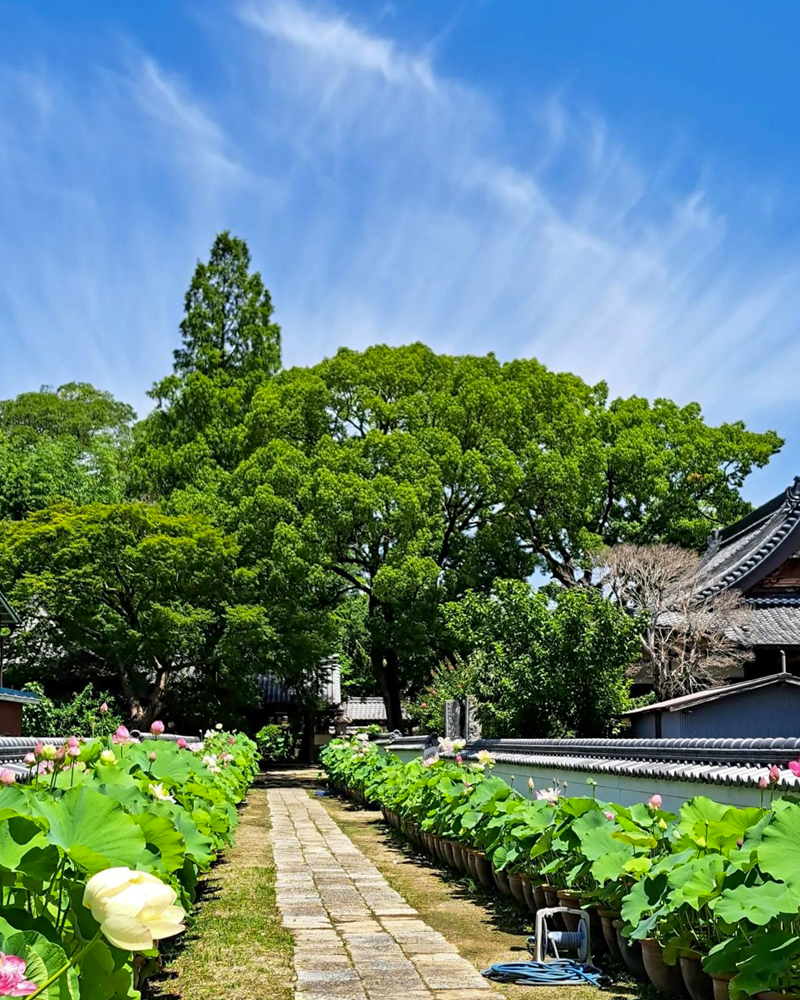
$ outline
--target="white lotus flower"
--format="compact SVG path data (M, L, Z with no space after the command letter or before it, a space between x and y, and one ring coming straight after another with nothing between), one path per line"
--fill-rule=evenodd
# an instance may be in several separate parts
M140 952L152 949L155 941L181 933L185 928L184 922L186 914L182 907L176 904L177 894L172 888L150 873L135 871L125 867L116 867L102 871L90 878L86 885L83 902L99 923L103 934L111 944L125 951Z
M159 800L174 803L176 802L175 798L169 794L162 783L150 783L148 787L149 793L155 798Z
M478 761L481 765L491 767L495 764L495 757L487 750L480 750L476 755Z

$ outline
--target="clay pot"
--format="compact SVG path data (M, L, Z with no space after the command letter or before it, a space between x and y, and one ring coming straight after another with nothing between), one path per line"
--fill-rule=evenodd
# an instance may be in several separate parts
M556 907L561 905L558 897L558 893L557 889L546 884L542 884L541 888L544 894L547 907Z
M531 913L535 914L538 908L537 906L534 888L529 877L523 876L521 878L524 898L526 906Z
M575 909L581 909L581 904L580 897L574 892L567 890L557 890L558 905ZM580 925L580 917L576 914L562 914L561 917L564 922L567 931L572 932L577 931Z
M470 851L472 861L474 874L480 884L487 888L495 888L495 883L491 864L482 851Z
M723 973L721 974L715 974L711 976L713 987L714 1000L730 1000L729 989L729 984L735 973Z
M665 994L670 996L689 999L689 995L679 965L668 966L663 959L663 949L655 939L647 938L641 941L642 959L649 978L656 989Z
M510 873L508 879L509 887L512 895L517 902L524 906L527 905L524 894L522 877L517 873Z
M617 940L617 936L616 931L613 925L614 920L619 919L620 915L617 911L602 909L598 909L597 913L601 923L602 935L608 950L612 956L622 962L622 957Z
M537 909L542 909L546 907L547 903L545 893L542 884L540 883L535 884L531 882L533 889L534 902Z
M701 962L701 956L694 953L679 956L679 964L685 986L692 1000L714 1000L714 986L710 975L703 970Z
M511 896L511 891L507 874L504 870L496 869L493 864L492 866L494 881L497 888L504 896Z
M622 929L625 923L620 919L614 919L613 924L616 933L618 948L622 959L629 971L634 977L643 981L647 981L648 977L642 958L642 952L640 942L631 940L622 935Z
M608 950L603 933L602 924L597 905L593 903L582 907L589 916L590 933L590 937L593 953L598 955L607 953Z

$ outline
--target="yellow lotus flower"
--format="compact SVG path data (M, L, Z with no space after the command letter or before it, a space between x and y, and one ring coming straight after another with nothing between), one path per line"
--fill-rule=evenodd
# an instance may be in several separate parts
M140 952L152 949L155 941L178 934L185 930L184 922L186 914L182 907L176 904L177 893L154 875L120 866L100 872L88 880L82 901L100 924L102 933L111 944L125 951Z
M150 783L148 787L149 793L155 798L159 800L174 803L176 802L175 798L167 791L162 783Z

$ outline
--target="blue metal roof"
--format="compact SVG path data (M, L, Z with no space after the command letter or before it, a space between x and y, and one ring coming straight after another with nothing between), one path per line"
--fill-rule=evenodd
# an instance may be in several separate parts
M30 704L35 704L40 701L40 697L32 692L18 690L2 687L0 690L0 701Z

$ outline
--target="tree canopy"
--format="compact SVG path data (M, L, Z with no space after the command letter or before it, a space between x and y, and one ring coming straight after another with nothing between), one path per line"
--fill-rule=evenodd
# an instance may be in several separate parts
M557 638L596 613L614 649L628 648L596 590L595 553L621 543L667 543L697 550L709 532L747 512L740 488L752 469L763 466L782 444L775 432L755 433L740 422L711 426L696 403L681 407L667 399L610 398L606 384L590 385L574 374L554 372L532 358L501 362L494 356L450 356L419 344L340 351L312 366L281 369L281 331L274 321L271 297L242 240L224 231L215 239L208 261L198 263L187 292L173 370L151 389L156 408L131 429L133 412L108 394L78 382L0 404L0 584L22 605L27 621L11 652L22 674L40 661L57 662L82 690L89 674L101 685L116 683L136 719L145 719L175 695L178 716L211 678L217 691L232 685L243 698L257 672L291 680L312 675L326 656L341 650L355 689L383 694L391 727L401 725L401 701L424 688L439 663L470 645L453 627L455 605L471 611L476 642L478 609L488 616L500 594L509 612ZM533 598L528 581L537 570L556 583L558 594Z

